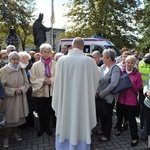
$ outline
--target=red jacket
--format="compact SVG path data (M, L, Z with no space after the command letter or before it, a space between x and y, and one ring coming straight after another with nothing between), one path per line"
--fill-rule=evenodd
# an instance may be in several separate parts
M132 88L125 90L120 92L118 99L118 103L132 106L136 106L137 104L137 95L140 90L141 90L142 86L142 80L141 75L135 67L132 72L132 73L129 74L129 76L132 82L133 86ZM122 73L126 73L125 68L122 72Z

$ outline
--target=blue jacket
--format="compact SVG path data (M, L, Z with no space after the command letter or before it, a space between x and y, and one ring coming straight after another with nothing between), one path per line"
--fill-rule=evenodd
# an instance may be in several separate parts
M1 82L0 84L0 98L4 99L4 93L3 88Z

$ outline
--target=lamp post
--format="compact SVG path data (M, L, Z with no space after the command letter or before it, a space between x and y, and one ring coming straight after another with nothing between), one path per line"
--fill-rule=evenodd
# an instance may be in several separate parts
M54 16L54 4L53 6L54 1L52 0L51 1L51 20L50 18L51 23L51 27L50 40L51 42L50 43L52 46L53 48L53 30Z

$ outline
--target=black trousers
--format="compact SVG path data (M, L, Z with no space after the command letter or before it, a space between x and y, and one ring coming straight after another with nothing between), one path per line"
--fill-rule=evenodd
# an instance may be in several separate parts
M140 127L143 128L145 120L144 108L145 106L144 105L144 101L145 97L143 93L143 87L142 89L139 93L139 97L140 109Z
M100 115L99 113L101 124L101 129L104 133L104 135L106 138L110 138L111 131L112 127L112 118L113 110L115 102L113 100L112 104L107 103L107 107L106 105L107 109L107 114L105 114L105 115L101 113Z
M52 97L44 97L42 98L36 98L37 102L37 106L39 118L40 128L46 129L50 127L50 118L52 110L51 104L52 100Z
M128 114L127 115L127 117L129 121L130 131L132 139L133 140L137 140L138 138L138 131L136 119L135 115L136 117L137 106L124 105L124 104L117 103L117 110L118 108L117 112L118 110L117 114L118 112L117 118L118 116L118 122L117 127L118 131L121 131L123 118L124 113Z
M146 128L147 135L150 135L150 108L149 108L146 106L144 106L144 111L146 122L147 130Z

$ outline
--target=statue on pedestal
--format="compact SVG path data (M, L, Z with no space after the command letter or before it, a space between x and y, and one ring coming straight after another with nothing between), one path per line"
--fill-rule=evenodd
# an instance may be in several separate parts
M21 41L20 37L16 34L16 28L12 26L12 28L11 26L8 34L6 37L5 41L7 44L8 45L14 45L16 49L17 52L19 49L19 44Z
M40 12L38 19L34 22L33 27L34 42L34 46L35 44L36 48L39 48L42 43L45 43L46 39L46 32L50 30L50 28L45 27L42 23L43 18L43 14L41 13Z

